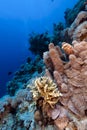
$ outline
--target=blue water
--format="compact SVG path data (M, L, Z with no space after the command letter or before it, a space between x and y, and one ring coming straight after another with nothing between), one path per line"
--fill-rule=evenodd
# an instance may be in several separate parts
M26 57L29 56L33 57L32 56L31 54L28 50L28 34L33 31L38 32L44 32L45 30L49 30L51 34L52 30L52 26L54 22L55 23L60 22L58 21L64 22L64 12L67 7L72 8L74 5L78 0L71 0L67 2L67 0L53 0L55 1L49 0L0 0L0 97L6 93L6 82L10 80L11 80L12 76L8 76L8 72L10 71L14 73L20 66L22 64L26 61Z

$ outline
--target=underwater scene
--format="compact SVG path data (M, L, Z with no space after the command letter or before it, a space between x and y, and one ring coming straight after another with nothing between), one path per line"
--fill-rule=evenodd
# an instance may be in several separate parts
M12 0L1 0L0 3L0 130L87 130L87 0Z

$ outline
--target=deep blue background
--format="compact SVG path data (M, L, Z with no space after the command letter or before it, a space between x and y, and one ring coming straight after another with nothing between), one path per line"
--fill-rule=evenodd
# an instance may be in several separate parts
M33 56L29 53L28 48L28 34L33 31L38 32L43 32L46 30L50 30L51 33L52 29L52 24L60 21L64 22L64 12L67 7L72 8L74 5L78 0L54 0L52 3L52 0L0 0L0 96L2 96L6 91L6 87L5 85L7 81L11 79L11 76L8 76L8 72L10 71L14 72L18 69L21 64L25 62L27 56Z

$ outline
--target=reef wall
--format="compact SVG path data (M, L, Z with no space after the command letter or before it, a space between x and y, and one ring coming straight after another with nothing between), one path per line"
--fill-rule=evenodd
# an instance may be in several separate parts
M86 7L87 2L86 4L87 1L85 0L79 0L73 8L74 9L67 9L65 12L65 18L66 26L70 26L73 22L77 16L80 11L87 10L87 5Z
M78 15L73 19L73 21L69 28L68 26L66 29L61 30L61 35L64 42L62 42L62 47L56 46L52 43L50 43L48 47L48 51L43 53L43 61L38 57L33 61L31 61L28 57L27 63L21 66L20 70L16 72L14 78L7 84L8 90L8 95L5 96L0 99L0 129L3 130L39 130L45 130L43 129L50 130L86 130L87 128L87 13L86 6L87 8L87 3L84 3L83 9L82 7L79 13L78 11ZM71 41L67 44L66 41ZM86 2L84 1L86 0L82 1L80 2ZM43 63L44 61L45 65Z
M38 78L38 77L32 80L32 82L27 85L25 89L21 89L16 92L15 96L12 97L8 95L1 98L0 103L0 128L3 129L22 129L26 130L27 129L34 130L38 129L57 130L85 130L87 127L87 74L87 42L85 41L80 42L74 41L73 41L71 47L71 45L67 43L63 43L62 47L63 51L64 49L65 55L61 52L58 46L54 46L53 42L49 44L49 51L44 53L43 57L46 65L45 75ZM69 61L64 61L60 58L66 55L66 53L69 57Z

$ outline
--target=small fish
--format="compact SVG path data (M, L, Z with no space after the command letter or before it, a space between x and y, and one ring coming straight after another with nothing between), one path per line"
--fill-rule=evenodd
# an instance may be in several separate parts
M9 70L8 75L11 75L13 73L10 71Z

